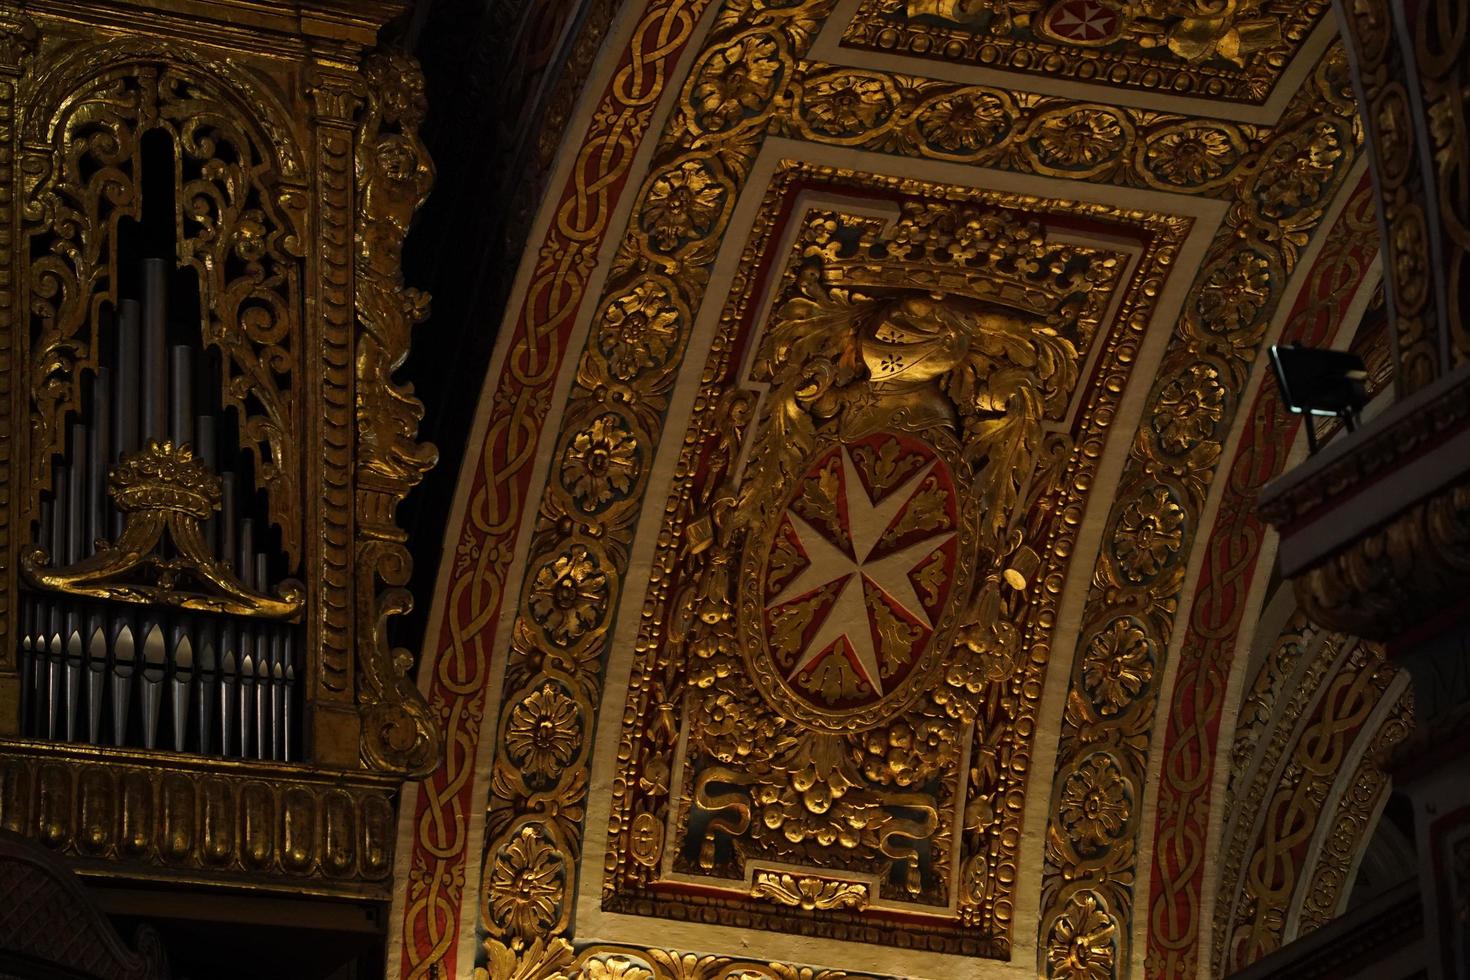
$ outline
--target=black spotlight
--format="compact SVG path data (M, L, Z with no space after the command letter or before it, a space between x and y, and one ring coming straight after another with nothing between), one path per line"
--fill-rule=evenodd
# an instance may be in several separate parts
M1313 454L1319 449L1313 416L1341 418L1350 432L1356 427L1356 415L1368 400L1366 385L1367 372L1361 358L1350 352L1293 345L1272 345L1270 356L1283 401L1290 412L1307 415L1306 422L1309 450Z

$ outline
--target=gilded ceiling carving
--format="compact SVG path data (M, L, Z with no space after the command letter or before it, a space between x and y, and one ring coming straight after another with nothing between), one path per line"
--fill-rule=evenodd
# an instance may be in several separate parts
M800 62L796 67L794 112L771 119L772 132L815 141L1036 174L1221 197L1229 196L1240 166L1261 150L1267 127L1051 97L990 86L964 85L909 76L860 71L816 62Z
M1387 791L1388 778L1383 768L1388 753L1405 739L1412 728L1413 697L1405 676L1385 661L1378 647L1322 631L1296 611L1270 646L1249 686L1236 731L1228 792L1238 805L1230 809L1223 829L1217 904L1211 943L1211 971L1223 975L1236 972L1295 937L1319 928L1339 913L1349 894L1355 857L1365 845Z
M1179 95L1196 95L1247 103L1261 103L1267 98L1286 65L1331 5L1321 0L1227 0L1221 4L1191 0L865 0L842 35L845 46Z
M1223 943L1224 971L1231 974L1281 945L1288 908L1302 874L1301 867L1331 785L1352 744L1396 672L1383 663L1381 650L1359 643L1344 644L1337 636L1319 637L1318 662L1311 664L1316 683L1296 688L1269 737L1271 753L1248 787L1239 787L1254 797L1253 805L1243 809L1227 867L1234 872L1221 878L1221 916L1217 917L1216 940ZM1292 630L1287 643L1300 636Z
M1008 958L1016 922L1038 930L1037 970L1054 978L1122 975L1132 962L1133 898L1153 730L1188 551L1248 374L1286 285L1355 161L1358 133L1340 49L1316 64L1277 125L1249 125L819 63L806 54L834 3L736 0L716 13L633 196L627 231L604 224L646 123L617 129L632 104L629 80L652 78L701 4L651 3L639 21L542 247L494 404L474 522L457 546L441 670L434 697L459 746L420 804L404 956L415 977L448 961L465 855L455 825L467 784L488 789L478 906L481 968L519 977L537 957L572 977L605 968L574 954L574 903L600 891L604 911ZM1058 767L1052 778L1041 908L1013 905L1019 846L1033 725L1075 521L1096 456L1085 445L1105 427L1181 231L1176 219L788 162L768 189L750 177L768 135L814 145L1225 200L1230 208L1185 301L1107 522L1093 583L1070 680ZM540 434L554 463L531 528L500 698L475 725L480 665L511 570L520 505L559 360L603 235L620 235L557 428ZM696 320L719 308L688 427L666 430ZM614 802L605 868L584 865L589 788L611 753ZM623 705L624 691L605 689L609 657L634 660L616 749L593 738L600 705ZM959 268L979 254L1035 265L1029 293ZM676 463L660 519L639 521L660 445ZM797 179L870 204L794 209L786 190ZM1059 230L1082 214L1131 246L1088 244ZM611 649L620 604L641 612L634 650ZM727 241L737 207L765 194L749 238ZM466 769L482 736L498 743L491 771L477 784ZM1077 297L1047 279L1083 265L1098 278ZM723 254L742 254L730 286L710 272ZM646 957L625 966L636 975L683 975ZM656 543L651 574L631 559L640 536ZM770 312L753 308L766 281L778 292Z
M883 980L868 973L797 966L758 959L630 947L596 943L576 952L562 942L537 940L520 951L492 939L488 944L488 960L473 970L475 980L644 980Z
M1357 153L1359 140L1343 51L1333 48L1287 111L1257 163L1235 185L1238 203L1226 218L1232 233L1217 239L1195 279L1180 322L1150 392L1146 419L1138 430L1109 516L1106 542L1093 571L1063 725L1053 788L1043 893L1042 949L1067 950L1063 936L1077 933L1083 920L1100 914L1116 925L1132 922L1135 878L1139 870L1139 824L1126 822L1100 838L1081 836L1062 805L1074 786L1109 795L1135 795L1146 782L1167 651L1175 628L1188 557L1200 532L1199 521L1212 478L1221 460L1223 436L1239 408L1253 361L1288 280ZM1155 852L1165 865L1151 867L1154 894L1166 893L1157 931L1170 933L1153 955L1157 964L1190 973L1200 928L1197 886L1202 857L1198 849L1159 845ZM1180 710L1171 722L1184 732L1170 747L1170 764L1182 757L1192 772L1179 778L1179 796L1189 797L1209 786L1206 725L1218 723L1221 702L1213 685L1223 682L1208 668L1198 675L1210 684L1208 701L1193 687L1179 688ZM1095 696L1086 650L1108 656L1119 635L1138 662L1136 690L1115 704ZM1117 928L1114 941L1089 949L1071 946L1062 963L1042 964L1053 976L1072 977L1106 963L1107 973L1131 959L1128 929ZM1197 839L1209 812L1183 806L1166 810L1155 836ZM1221 577L1239 579L1254 566L1222 553ZM1212 624L1209 635L1230 635Z
M1208 531L1199 544L1203 561L1186 617L1177 621L1181 629L1174 692L1167 703L1167 724L1155 751L1161 756L1151 866L1149 952L1188 972L1204 933L1203 923L1215 868L1192 842L1205 840L1214 817L1212 772L1219 743L1213 726L1226 723L1225 694L1239 668L1239 637L1250 634L1257 611L1248 599L1254 583L1267 574L1273 543L1256 507L1259 491L1289 463L1286 447L1301 420L1287 413L1270 385L1263 385L1240 413L1240 438L1223 472L1228 474ZM1377 243L1370 184L1365 175L1353 186L1343 188L1335 221L1321 234L1321 248L1297 276L1300 287L1276 341L1322 346L1352 327L1352 308L1369 301L1376 285L1372 261Z
M1304 866L1287 925L1289 931L1294 921L1296 937L1323 927L1342 913L1350 897L1358 864L1376 827L1392 784L1387 761L1415 730L1413 689L1407 685L1380 719L1356 768L1339 775L1335 787L1340 793L1318 832L1320 847ZM1284 939L1295 938L1289 932Z
M627 761L618 774L605 908L724 921L738 908L748 922L800 932L815 915L833 936L875 940L883 922L922 909L946 925L896 931L887 942L1006 957L1030 741L1060 583L1102 440L1161 277L1188 222L1167 217L875 178L787 164L774 185L739 281L750 286L766 278L769 226L795 220L800 228L769 323L751 323L748 289L730 296L679 464L644 612L623 735ZM822 208L787 214L794 186L889 201L899 214L892 222ZM1055 224L1082 219L1134 240L1145 256L1127 279L1128 253L1056 240ZM1078 388L1079 371L1095 350L1113 385ZM584 465L574 442L562 471ZM757 354L745 373L736 359L751 346Z

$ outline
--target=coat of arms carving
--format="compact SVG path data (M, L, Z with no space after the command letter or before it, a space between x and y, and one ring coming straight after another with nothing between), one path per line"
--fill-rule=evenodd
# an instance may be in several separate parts
M818 207L805 212L766 321L727 349L730 383L714 386L688 441L661 556L663 603L647 605L626 736L636 748L626 766L604 907L657 912L652 895L680 893L685 911L714 922L737 904L771 928L793 913L826 917L848 938L879 940L873 916L935 916L935 948L978 955L1005 956L1017 824L1023 800L1028 716L1039 689L1032 656L1049 626L1066 545L1058 546L1059 503L1075 488L1075 422L1085 368L1133 256L1105 246L1062 242L1032 215L982 202L908 201L890 220Z

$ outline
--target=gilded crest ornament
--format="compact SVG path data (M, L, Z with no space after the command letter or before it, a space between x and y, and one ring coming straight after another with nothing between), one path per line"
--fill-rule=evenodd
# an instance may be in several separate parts
M747 835L767 842L763 851L852 866L861 855L884 862L906 898L945 901L938 881L926 881L919 855L948 822L932 779L957 765L991 656L1015 657L1020 635L1005 622L1018 612L1028 580L1013 584L1002 575L1024 544L1015 513L1042 442L1044 416L1065 402L1077 378L1076 318L1093 283L1064 275L1054 282L1025 272L1048 248L1037 232L996 211L912 211L893 234L907 256L875 263L877 240L854 244L834 214L817 215L790 296L778 309L758 351L752 377L770 385L744 472L712 495L708 513L692 525L691 546L705 561L694 592L697 707L692 807L684 819L705 825L696 864L709 871L738 860L727 839ZM944 273L951 290L892 288L893 280L918 285ZM955 636L961 620L984 637ZM773 733L750 744L750 731Z
M857 940L884 917L918 911L954 919L936 930L933 949L985 956L1006 956L1012 830L1021 806L1025 747L1016 739L1051 593L1045 583L1066 554L1042 556L1050 497L1071 492L1057 463L1074 453L1069 430L1087 354L1096 345L1125 266L1120 252L1061 241L1035 216L978 194L969 201L907 189L889 220L816 206L803 211L767 317L744 341L720 341L712 357L749 345L744 368L707 367L707 390L670 507L669 546L640 643L652 655L633 684L647 696L629 718L633 762L619 777L627 789L617 864L603 907L644 910L649 892L716 889L720 899L683 906L702 918L734 905L763 928L788 928L809 913ZM1116 821L1108 786L1102 789L1104 829ZM821 180L862 179L810 167ZM794 165L783 181L809 173Z
M22 576L37 589L133 603L154 603L188 609L281 620L298 620L304 608L304 594L299 582L287 581L277 597L267 596L244 584L227 561L220 561L211 552L199 526L220 508L221 480L196 459L188 445L152 442L138 452L125 456L109 476L109 492L126 523L116 543L102 542L96 552L66 567L53 567L52 558L43 547L31 545L20 557ZM161 547L166 536L176 554L168 558ZM180 587L191 580L195 589Z
M935 648L956 571L957 497L948 466L922 442L881 431L854 443L840 443L820 456L794 484L783 512L765 526L770 545L748 550L741 575L744 649L759 661L751 671L768 699L821 725L843 730L849 720L872 715L869 707L902 699L910 678ZM911 474L900 483L894 475Z

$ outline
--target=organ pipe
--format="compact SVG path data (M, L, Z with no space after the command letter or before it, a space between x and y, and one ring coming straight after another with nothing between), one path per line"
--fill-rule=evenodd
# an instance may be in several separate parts
M194 444L193 380L193 349L185 345L175 345L170 350L170 396L169 400L170 426L169 436L175 445Z
M167 260L158 258L143 259L142 346L142 441L163 441L168 438L167 321L166 295L167 285Z

